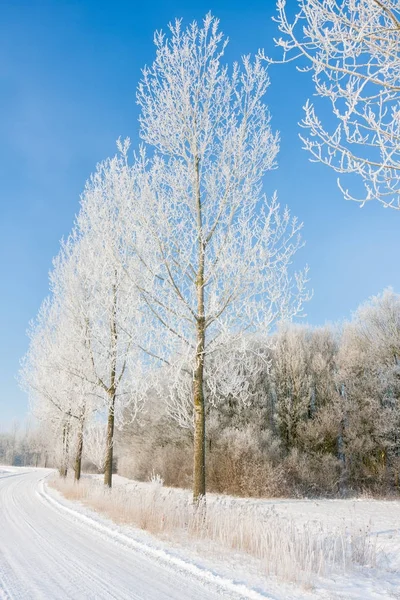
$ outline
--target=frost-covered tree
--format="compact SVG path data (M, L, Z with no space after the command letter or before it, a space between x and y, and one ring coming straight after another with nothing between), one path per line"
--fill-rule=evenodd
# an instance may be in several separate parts
M16 420L14 420L11 425L10 430L6 432L0 431L0 461L5 464L13 465L18 449L18 435L20 427L20 423Z
M275 337L273 356L273 366L271 376L274 387L276 418L282 440L287 451L296 446L298 430L299 425L305 420L313 408L311 365L310 349L307 340L309 333L306 328L294 328L286 327L281 329Z
M120 232L123 227L121 220L126 212L122 209L129 203L132 192L131 170L126 159L127 146L119 145L120 154L99 164L95 173L88 181L81 199L81 207L70 242L71 256L75 256L75 264L72 276L79 289L75 294L69 294L71 309L80 321L80 328L85 337L85 346L90 365L88 379L95 388L98 399L98 412L105 408L107 423L107 437L105 445L104 483L110 487L112 483L113 447L115 422L122 418L126 405L131 404L132 419L141 406L141 389L146 386L146 380L140 374L137 340L140 330L139 296L130 276L132 256L128 256L121 244ZM64 276L63 285L68 280Z
M280 328L273 338L272 355L272 364L270 378L272 383L275 402L275 409L276 419L282 441L287 450L307 445L307 440L310 436L307 424L316 419L320 419L326 405L332 404L337 393L334 381L335 365L337 350L337 344L334 333L331 328L313 328L306 326L295 326L291 325ZM317 450L318 442L315 438L313 445ZM336 430L334 444L338 435L338 430ZM330 419L333 415L330 408ZM310 426L315 429L314 425Z
M394 293L392 289L386 289L382 294L374 297L358 309L353 320L357 328L358 334L374 357L379 362L393 368L395 372L400 365L400 296Z
M90 365L85 344L85 330L81 328L79 323L67 304L67 297L58 295L60 291L56 284L57 278L65 269L62 260L57 260L52 274L53 286L53 296L43 302L37 318L30 328L30 345L22 366L20 378L23 386L28 392L34 416L46 424L53 430L60 440L59 459L60 472L65 476L69 465L73 442L75 441L75 455L74 466L76 480L80 475L84 423L93 410L92 384L89 378Z
M300 69L312 73L316 96L325 100L331 109L327 114L322 101L320 109L308 100L301 126L309 131L309 136L300 136L314 160L327 164L339 173L354 174L360 178L365 187L365 195L350 192L339 183L346 199L356 200L362 203L376 199L385 206L400 209L400 85L400 7L397 0L298 0L294 3L278 0L276 21L282 36L275 42L283 50L283 61L300 60ZM293 12L292 4L298 4Z
M74 443L76 448L74 466L76 480L80 479L85 427L87 422L98 409L99 402L90 351L91 332L89 318L92 306L91 289L92 282L87 276L87 268L91 263L89 251L87 258L85 255L89 248L85 240L79 239L74 231L66 242L62 242L60 253L54 261L54 268L50 275L50 285L53 303L57 303L59 307L56 324L60 330L59 337L59 345L54 352L54 357L58 363L58 369L67 385L74 385L77 392L69 397L74 400L69 413L75 416Z
M373 298L357 310L350 324L345 327L338 357L338 377L343 389L343 435L348 477L354 481L364 483L374 474L377 481L380 477L398 477L400 446L400 365L399 361L400 341L400 297L387 289L382 295Z
M193 493L195 502L205 494L205 428L206 402L214 402L218 398L205 390L216 390L218 386L213 383L212 357L218 352L221 362L214 375L221 383L224 369L220 366L245 356L255 330L264 336L278 319L287 320L299 312L306 296L304 273L289 275L294 254L301 245L299 223L291 217L288 209L281 210L275 196L268 201L262 191L263 175L274 167L279 137L271 131L269 114L263 99L270 81L261 60L247 57L230 69L221 62L227 42L218 30L218 21L208 14L201 28L196 22L183 31L179 20L170 26L170 35L155 34L156 58L152 66L144 69L137 97L141 109L140 122L142 139L155 151L149 160L143 153L135 168L135 192L131 197L132 232L130 238L131 251L139 258L143 277L140 290L148 321L148 333L143 349L169 367L171 411L180 419L188 410L194 429ZM239 369L230 368L235 377L225 379L225 392L241 395L244 380Z

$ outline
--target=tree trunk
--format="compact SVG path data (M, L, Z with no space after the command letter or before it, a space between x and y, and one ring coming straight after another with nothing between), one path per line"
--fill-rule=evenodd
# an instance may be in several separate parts
M74 470L75 474L74 479L75 481L79 481L81 476L81 465L82 461L83 443L83 428L84 424L82 420L79 425L78 437L77 442L77 448L76 453Z
M69 419L65 425L64 424L63 431L63 449L62 464L59 470L61 477L66 478L68 473L69 453Z
M114 414L115 394L114 392L109 408L107 427L106 454L105 464L104 479L104 484L111 488L112 486L112 480L113 458L113 448L114 426Z
M104 484L110 488L112 487L113 453L114 425L114 413L116 397L117 385L116 368L117 370L117 343L118 339L117 326L117 274L115 271L115 282L113 286L113 299L112 312L110 324L112 351L112 355L110 375L110 386L108 390L109 398L109 406L107 428L107 441L104 478Z
M204 327L199 322L198 327L198 346L196 360L196 367L193 390L194 396L194 452L193 475L193 500L196 505L206 493L205 449L205 408L203 384L204 372Z
M200 187L199 157L196 157L194 166L195 180L195 196L197 212L198 248L198 268L196 280L197 306L196 333L197 337L196 352L196 361L193 390L194 416L194 441L193 474L193 501L197 505L203 496L205 498L206 490L205 449L205 410L204 387L204 370L205 336L206 325L205 312L204 284L205 280L205 258L206 244L203 235L202 210Z

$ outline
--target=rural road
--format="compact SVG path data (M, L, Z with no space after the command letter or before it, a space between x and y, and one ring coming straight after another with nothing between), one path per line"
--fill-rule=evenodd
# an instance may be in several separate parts
M44 470L21 470L17 472L0 472L0 599L95 600L107 599L130 600L217 600L240 597L221 590L182 570L175 568L115 540L105 532L98 531L69 512L58 509L56 503L49 503L43 493L43 479L49 472Z

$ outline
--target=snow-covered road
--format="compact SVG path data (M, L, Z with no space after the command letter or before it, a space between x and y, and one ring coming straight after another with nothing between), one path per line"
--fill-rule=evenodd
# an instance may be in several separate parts
M13 472L0 472L0 600L11 599L85 600L90 599L169 600L215 600L223 598L232 598L231 594L206 583L184 571L150 557L141 551L120 543L105 531L97 530L74 515L73 511L59 510L56 503L50 503L43 492L43 480L48 474L48 470L20 470Z

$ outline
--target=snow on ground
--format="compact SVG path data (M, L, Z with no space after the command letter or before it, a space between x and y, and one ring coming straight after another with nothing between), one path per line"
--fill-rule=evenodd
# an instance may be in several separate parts
M315 598L327 600L349 600L400 599L400 501L388 500L377 500L365 498L342 500L251 499L209 494L206 500L210 506L213 502L223 503L228 512L230 506L239 506L247 510L256 510L260 517L260 521L273 510L279 517L294 520L297 525L317 530L321 526L333 529L346 529L356 535L358 531L363 532L367 531L376 551L376 564L372 567L359 567L345 574L335 574L329 578L316 578L311 589L297 589L274 579L260 576L260 565L253 559L233 554L224 557L218 556L217 550L212 544L199 541L194 544L192 539L190 551L185 540L177 540L173 549L178 555L192 558L206 568L217 570L226 577L239 579L277 600L285 600L291 598ZM145 489L150 484L133 481L115 474L113 486L128 489ZM190 495L187 490L165 488L165 494ZM100 480L101 476L88 476Z
M199 572L191 565L169 560L149 544L147 548L94 515L86 515L73 503L60 502L46 490L45 480L52 471L42 469L15 469L0 476L0 599L17 600L106 600L110 599L127 600L212 600L248 598L258 600L259 596L235 593L211 574Z
M224 552L216 545L204 540L182 539L158 539L148 533L129 526L116 524L78 502L68 501L46 483L50 470L0 467L0 582L0 599L105 599L111 598L137 600L210 600L236 598L259 600L400 600L400 534L399 529L400 501L355 500L270 500L246 499L209 495L207 503L223 502L228 512L231 505L240 505L246 509L259 511L260 519L272 509L283 518L295 519L297 523L314 529L320 523L336 528L344 523L364 529L369 526L371 535L376 541L377 563L373 568L361 567L345 574L315 579L313 588L307 588L263 576L257 560L232 552ZM134 482L116 475L114 487L145 489L150 484ZM182 495L188 491L164 488L163 493Z
M272 578L261 577L259 566L256 561L248 560L242 554L232 553L222 556L219 548L209 542L197 541L178 538L174 540L157 538L145 531L125 525L117 525L101 515L89 509L80 503L67 500L58 492L50 486L46 486L46 492L56 501L69 510L79 511L83 518L89 518L95 526L105 527L115 535L127 538L140 545L143 551L162 555L166 561L177 565L181 568L195 574L202 579L213 581L227 592L237 590L233 597L245 600L316 600L316 596L311 592ZM146 487L147 484L136 483L115 475L113 479L116 488L122 485ZM188 493L183 490L170 490L174 493ZM86 475L87 478L100 479L100 477ZM205 594L204 599L208 599L209 595ZM327 600L331 596L323 596Z

